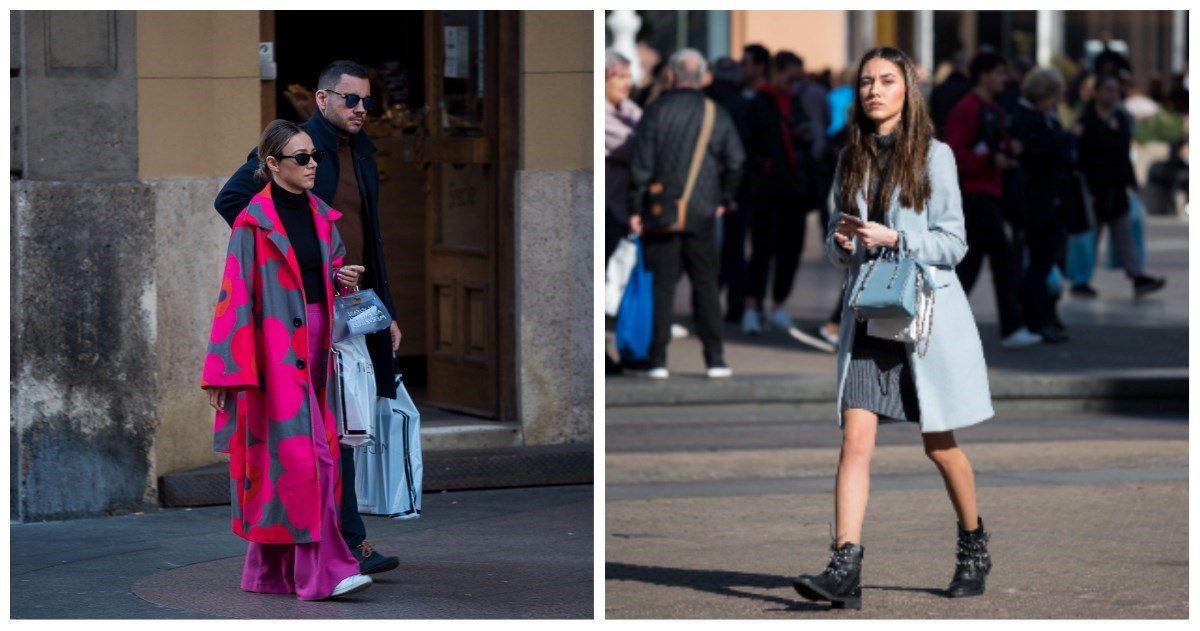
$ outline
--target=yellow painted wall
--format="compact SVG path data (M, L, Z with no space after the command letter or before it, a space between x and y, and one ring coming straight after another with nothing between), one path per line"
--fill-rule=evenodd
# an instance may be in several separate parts
M523 11L521 15L521 160L518 168L524 170L544 169L557 170L593 168L593 113L596 102L593 80L593 13L589 11Z
M243 163L248 149L254 145L260 133L260 85L257 46L259 39L259 11L138 11L136 28L137 43L139 174L142 179L227 176Z
M731 17L731 50L739 59L744 45L755 43L763 45L773 53L779 50L790 50L804 59L806 71L814 73L829 68L836 74L846 65L847 33L847 11L809 11L734 11Z

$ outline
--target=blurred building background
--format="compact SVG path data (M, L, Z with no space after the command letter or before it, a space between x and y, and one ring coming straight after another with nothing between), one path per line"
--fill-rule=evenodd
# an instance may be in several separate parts
M1088 96L1094 60L1106 49L1123 57L1126 68L1122 70L1124 106L1136 121L1135 167L1140 182L1154 184L1141 192L1148 212L1159 214L1186 214L1186 193L1169 191L1171 176L1155 177L1151 170L1187 157L1189 12L1184 10L1085 11L1081 10L967 11L906 10L820 11L622 11L606 11L606 44L631 60L635 100L642 106L662 89L660 71L673 51L688 47L698 49L711 63L724 56L739 61L747 44L762 44L772 53L787 49L802 57L807 77L831 90L845 83L844 71L853 70L863 53L879 45L894 45L911 54L924 80L921 89L926 95L952 71L952 57L961 52L967 59L983 51L998 52L1013 62L1009 68L1052 67L1060 70L1068 89L1059 111L1061 119L1069 125Z
M608 11L607 44L635 58L630 42L643 42L664 60L672 51L687 47L699 49L710 60L724 55L738 59L745 44L758 43L771 50L790 49L802 56L810 74L828 69L836 77L845 66L854 64L865 51L881 44L904 48L930 75L958 49L971 55L987 48L1008 57L1025 56L1042 66L1067 61L1074 64L1086 63L1102 50L1101 38L1110 33L1112 48L1126 53L1132 62L1132 74L1144 90L1152 79L1186 71L1188 42L1188 11L1063 11L1059 10L983 11L886 10L868 11L734 11Z

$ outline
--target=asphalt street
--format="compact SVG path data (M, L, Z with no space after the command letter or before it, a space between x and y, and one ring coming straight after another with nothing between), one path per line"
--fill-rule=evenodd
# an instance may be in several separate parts
M666 422L648 433L632 426L609 426L607 434L605 529L606 619L731 618L780 620L862 618L913 619L935 618L1054 619L1188 618L1188 427L1186 417L1084 417L994 420L955 433L975 468L980 510L992 535L990 547L995 564L984 597L950 600L941 594L954 570L955 517L938 474L923 452L915 426L882 426L872 467L872 491L864 533L863 611L830 611L828 604L804 601L789 586L793 575L819 572L827 562L840 431L829 422Z
M239 587L246 542L229 531L229 505L67 521L10 524L10 618L15 619L458 619L592 619L594 615L594 502L591 484L426 494L420 519L396 520L364 516L369 540L383 553L400 557L399 569L376 575L373 587L344 599L306 602L291 596L244 593Z

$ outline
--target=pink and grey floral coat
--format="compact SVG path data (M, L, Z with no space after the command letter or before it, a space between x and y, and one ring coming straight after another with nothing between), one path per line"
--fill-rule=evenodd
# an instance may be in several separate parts
M223 411L216 412L213 450L230 454L233 532L253 542L268 544L295 544L321 541L321 499L309 393L309 341L303 285L296 256L271 199L269 185L252 198L233 225L202 378L202 387L223 386L232 389ZM333 222L342 215L309 193L315 227L325 265L325 300L332 324L333 270L341 266L345 248ZM326 387L320 412L334 464L340 462L339 445ZM330 347L329 331L325 332L325 349Z

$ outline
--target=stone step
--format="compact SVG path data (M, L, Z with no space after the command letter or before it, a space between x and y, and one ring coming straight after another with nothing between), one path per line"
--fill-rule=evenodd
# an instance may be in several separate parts
M579 444L473 449L423 449L423 489L425 493L456 490L594 483L593 444ZM179 507L230 504L228 463L222 462L193 469L169 473L159 478L160 503L164 507Z
M750 417L827 418L836 400L836 384L832 377L781 375L754 375L722 381L711 381L699 376L673 378L664 382L628 379L607 379L605 391L606 423L649 421L658 418L713 418ZM993 375L990 384L993 404L998 414L1011 415L1076 412L1081 413L1109 412L1134 413L1186 412L1188 405L1188 369L1163 369L1148 371L1127 371L1066 375Z

